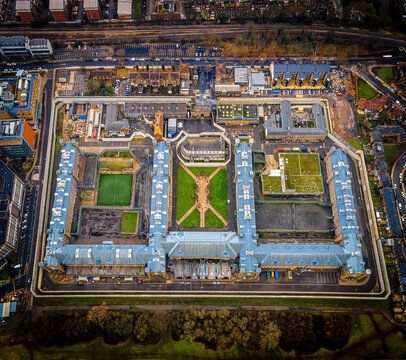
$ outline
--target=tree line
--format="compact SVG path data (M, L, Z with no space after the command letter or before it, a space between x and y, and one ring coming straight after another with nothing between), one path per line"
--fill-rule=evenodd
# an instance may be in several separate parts
M286 351L294 350L299 353L312 353L323 347L333 350L341 348L347 343L352 327L352 319L349 315L335 314L314 315L300 312L289 312L277 313L268 311L222 310L146 311L110 311L106 305L94 306L89 312L77 312L69 314L61 312L44 312L38 319L20 328L26 330L30 339L37 345L42 347L71 345L100 338L107 344L116 344L129 340L141 344L156 344L165 336L170 336L173 341L188 340L204 344L205 347L214 350L225 350L230 349L237 345L249 350L264 350L274 348L279 346Z

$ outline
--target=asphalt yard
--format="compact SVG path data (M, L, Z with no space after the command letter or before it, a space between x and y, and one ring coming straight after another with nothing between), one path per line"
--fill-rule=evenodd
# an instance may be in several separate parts
M332 215L330 206L320 205L316 203L312 203L284 201L274 201L276 202L262 203L256 203L256 212L257 228L265 230L267 229L274 230L292 230L315 231L320 230L325 231L330 230L333 226L330 219Z

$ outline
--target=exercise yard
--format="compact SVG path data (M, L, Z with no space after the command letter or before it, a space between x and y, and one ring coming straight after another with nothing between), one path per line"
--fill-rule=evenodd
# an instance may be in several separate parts
M124 212L122 216L121 223L121 232L126 233L135 233L137 232L138 224L138 212Z
M100 176L98 194L98 205L113 206L129 206L131 202L132 188L132 180L133 176L130 174L101 174Z
M298 194L316 194L323 193L324 190L319 158L319 154L299 153L280 153L279 156L284 161L284 168L283 172L285 177L285 186L287 191L293 191Z
M324 190L319 158L319 155L314 153L279 153L279 157L283 162L281 167L280 165L280 176L277 172L272 175L267 173L261 175L262 191L264 195L281 194L322 194Z

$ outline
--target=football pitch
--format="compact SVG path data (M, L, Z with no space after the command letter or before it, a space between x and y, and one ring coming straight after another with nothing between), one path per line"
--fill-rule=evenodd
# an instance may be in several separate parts
M293 191L298 194L302 194L323 193L324 190L319 158L319 154L299 153L280 153L279 156L283 159L284 163L285 189L290 192Z
M131 204L132 184L132 174L101 174L100 177L98 195L98 205L104 205L111 206L115 205L122 206L128 206Z

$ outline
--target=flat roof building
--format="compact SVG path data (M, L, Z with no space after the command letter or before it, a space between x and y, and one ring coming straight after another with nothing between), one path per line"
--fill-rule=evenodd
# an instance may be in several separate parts
M0 53L2 57L25 56L31 56L32 54L29 45L29 38L22 36L14 36L8 37L4 36L0 36Z
M311 111L308 112L309 118L304 121L299 117L292 115L292 105L290 101L286 100L281 102L280 112L273 114L264 122L265 132L265 138L278 141L286 141L286 140L303 142L304 141L321 141L327 136L326 127L327 116L325 109L320 103L311 104ZM303 106L301 105L295 105L298 108ZM302 125L306 123L308 125Z
M133 1L131 0L118 0L117 7L117 12L119 21L120 20L131 20L132 18Z
M0 160L0 260L16 249L16 248L21 227L21 221L24 203L25 190L25 186L22 180L3 163Z
M29 157L33 156L34 152L34 145L35 133L30 126L25 120L14 119L10 120L0 120L0 151L6 156L10 158Z

